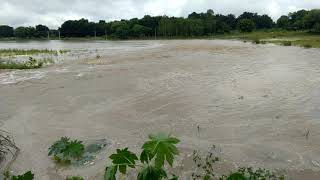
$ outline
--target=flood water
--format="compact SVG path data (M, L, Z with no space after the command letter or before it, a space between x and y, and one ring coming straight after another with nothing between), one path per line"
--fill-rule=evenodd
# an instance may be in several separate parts
M181 153L178 162L184 162L195 149L205 151L213 145L219 148L222 158L234 167L241 166L253 166L273 169L302 170L320 171L320 50L278 46L270 44L258 45L228 40L173 40L171 41L125 41L121 42L89 41L68 42L60 41L28 42L0 42L0 48L28 48L67 49L72 50L58 59L55 65L35 70L0 71L0 115L1 129L11 132L21 152L12 167L15 172L23 172L30 169L34 171L37 179L63 179L68 175L81 175L90 179L98 179L102 177L104 168L109 162L107 157L117 148L128 147L133 150L139 150L148 134L158 132L168 132L182 140L179 146ZM98 139L106 139L113 143L105 151L99 154L94 165L83 167L58 168L47 155L49 145L62 136L66 136L83 140ZM191 171L191 167L180 167L182 176Z

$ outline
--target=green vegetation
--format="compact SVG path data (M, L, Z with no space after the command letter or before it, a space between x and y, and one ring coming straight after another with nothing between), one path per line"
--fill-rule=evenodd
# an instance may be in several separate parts
M241 32L252 32L255 28L255 24L253 20L249 19L243 19L238 22L238 27Z
M312 45L310 44L303 44L303 47L306 48L312 48Z
M166 161L171 167L173 164L175 156L179 154L177 147L175 145L180 142L178 139L164 134L160 134L156 135L149 135L149 141L145 142L142 147L142 151L139 159L136 154L128 150L128 148L122 149L123 150L117 149L116 154L113 154L109 157L112 161L112 165L106 168L105 176L105 180L115 180L118 171L125 176L128 168L135 168L139 167L139 170L137 178L139 180L147 180L151 179L156 180L160 180L169 177L164 169ZM140 164L136 163L140 160Z
M149 141L145 142L142 147L142 151L139 159L136 154L128 150L128 148L122 149L117 149L116 153L111 155L112 165L107 167L105 173L105 180L117 180L117 174L121 177L126 174L128 168L136 169L138 172L137 180L160 180L165 179L176 180L179 178L174 175L170 178L168 176L168 172L165 168L165 162L167 162L170 167L172 167L175 157L180 153L175 145L179 143L179 139L163 134L149 135ZM196 167L195 171L192 175L192 179L197 180L199 179L208 180L216 179L225 180L281 180L285 177L276 175L269 170L261 169L254 170L253 168L241 168L227 175L223 175L219 176L215 171L214 164L220 160L219 158L214 156L213 153L209 153L204 159L199 155L197 151L194 151L193 160Z
M292 44L292 42L290 41L283 41L282 44L284 46L291 46Z
M170 180L177 180L180 178L173 173L169 179L169 172L171 172L169 168L173 166L176 156L179 155L179 151L176 145L180 142L180 140L172 136L160 133L156 135L150 135L149 140L144 143L141 148L142 150L139 157L127 148L121 149L117 149L116 153L113 154L109 157L113 163L105 169L104 180L110 180L125 179L127 173L129 168L133 170L137 173L137 180L161 180L165 179ZM210 151L204 158L196 151L193 152L193 160L195 168L191 178L194 180L202 179L203 180L211 180L215 179L224 180L283 180L285 176L279 176L268 170L262 169L244 168L240 168L235 171L230 171L230 173L226 175L219 175L215 170L215 164L221 160ZM54 156L54 159L68 163L73 159L81 158L85 152L85 147L80 140L69 140L71 138L63 137L54 143L49 149L49 156ZM33 180L34 174L30 171L26 172L25 174L16 176L12 175L7 171L3 174L4 180ZM66 177L66 180L84 180L84 178L79 176Z
M285 179L284 176L278 176L268 170L259 168L260 169L254 170L253 168L249 167L250 168L239 168L237 171L233 172L232 172L228 175L224 175L219 179L234 180L283 180Z
M34 178L34 174L30 171L27 172L21 175L11 175L9 171L6 171L4 174L4 180L33 180Z
M49 149L49 150L48 156L53 156L55 161L59 163L65 164L69 164L74 160L78 160L83 157L84 152L85 148L81 141L75 140L71 141L70 138L64 137L62 137L62 138L54 143Z
M51 64L54 62L53 60L49 58L37 59L30 57L29 56L29 60L25 62L20 62L4 61L0 61L0 69L37 69L43 67L44 65Z
M84 178L79 176L73 176L71 177L67 177L66 180L84 180Z
M90 37L99 37L105 39L126 39L149 38L180 38L206 37L219 35L237 31L245 32L249 32L257 30L268 30L276 28L293 32L298 31L307 31L311 33L320 33L320 9L306 10L301 10L281 16L275 23L268 15L260 15L256 13L246 12L237 17L232 14L225 15L219 14L215 14L213 10L209 9L206 13L198 13L194 12L189 14L187 18L181 17L155 16L151 16L147 15L140 19L134 18L128 20L124 20L108 22L101 20L98 22L90 22L86 19L74 20L69 20L63 23L59 29L51 30L46 25L38 25L35 27L18 27L15 29L9 26L0 26L0 37L5 38L9 38L13 37L18 38L46 38L49 36L54 38L59 37L66 38L81 37L85 38Z
M273 43L281 45L289 45L291 42L291 45L304 47L304 45L308 44L312 47L316 48L320 48L320 35L315 34L304 31L292 31L276 29L271 29L273 30L262 30L254 31L250 33L238 33L236 32L224 35L218 36L216 36L216 38L221 39L239 39L245 41L250 41L254 43L255 43L257 39L258 39L267 43Z
M0 57L7 56L11 56L28 55L46 54L51 54L58 55L59 53L61 54L69 52L68 50L58 50L41 49L0 49Z

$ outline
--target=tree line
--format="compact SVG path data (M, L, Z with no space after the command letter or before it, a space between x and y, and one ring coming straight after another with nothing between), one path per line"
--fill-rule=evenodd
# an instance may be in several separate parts
M233 31L250 32L255 30L276 28L288 30L306 30L311 32L320 33L320 9L306 10L301 10L281 16L275 23L269 15L260 15L256 13L249 12L245 12L237 17L232 14L225 15L219 14L215 14L213 10L209 9L204 13L198 13L194 12L189 14L187 18L181 17L155 16L151 16L147 15L140 19L136 18L128 20L124 20L107 22L103 20L96 22L91 22L86 19L74 20L69 20L63 23L60 28L51 31L46 25L38 25L35 27L20 27L14 28L7 25L0 26L0 37L34 38L45 38L49 36L74 37L92 37L105 36L111 38L125 39L132 38L145 38L154 36L167 38L174 37L187 37L208 36L227 33Z

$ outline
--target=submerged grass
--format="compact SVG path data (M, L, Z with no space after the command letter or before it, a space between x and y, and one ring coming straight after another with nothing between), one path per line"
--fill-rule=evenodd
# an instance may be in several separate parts
M58 50L40 49L0 49L0 56L11 56L28 55L45 54L51 54L55 55L62 54L69 52L69 50Z
M235 32L221 36L216 37L222 39L240 39L244 41L250 41L254 43L258 44L262 41L268 43L272 43L287 46L297 46L309 48L313 47L314 48L320 48L320 34L316 34L305 31L291 31L272 29L274 30L266 30L256 31L249 33L245 33Z
M0 69L37 69L43 67L45 65L54 63L53 59L47 58L40 59L36 59L31 57L29 57L29 60L25 62L14 62L4 61L0 61Z

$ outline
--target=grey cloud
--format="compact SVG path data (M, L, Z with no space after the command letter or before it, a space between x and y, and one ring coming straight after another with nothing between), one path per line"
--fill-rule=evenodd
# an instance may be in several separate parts
M93 21L103 20L128 19L136 17L141 17L146 14L157 15L182 16L186 16L193 11L200 12L206 11L208 9L213 9L217 13L225 14L232 13L238 15L245 11L253 11L262 14L267 14L275 19L282 15L294 10L305 9L320 8L320 0L240 0L225 0L221 1L215 0L45 0L0 0L0 24L8 24L13 26L45 24L53 28L59 27L64 20L86 18Z

